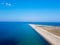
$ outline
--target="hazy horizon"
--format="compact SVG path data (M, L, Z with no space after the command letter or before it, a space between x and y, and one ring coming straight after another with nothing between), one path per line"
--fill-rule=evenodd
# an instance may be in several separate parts
M60 22L60 1L58 0L1 0L0 3L0 21L4 21L2 22L7 21L16 21L29 22Z

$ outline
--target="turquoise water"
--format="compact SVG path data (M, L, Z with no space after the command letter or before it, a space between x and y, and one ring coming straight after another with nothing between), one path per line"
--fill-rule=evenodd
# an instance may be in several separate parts
M34 32L34 28L33 30L28 24L30 23L17 22L0 22L0 45L50 45L44 38L35 31Z

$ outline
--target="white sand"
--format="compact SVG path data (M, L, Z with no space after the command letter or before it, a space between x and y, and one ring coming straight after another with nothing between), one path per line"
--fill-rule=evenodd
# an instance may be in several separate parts
M41 28L34 24L29 24L34 30L35 28L35 32L36 31L41 35L49 42L53 45L60 45L60 37L55 35L51 33L46 30L45 30L42 28Z

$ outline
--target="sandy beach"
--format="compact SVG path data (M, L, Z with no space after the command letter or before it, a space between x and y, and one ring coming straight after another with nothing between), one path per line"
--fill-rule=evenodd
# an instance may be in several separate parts
M51 26L39 25L33 24L29 24L34 30L35 28L35 32L36 31L41 35L49 42L52 44L50 45L60 45L60 27L58 26Z
M60 36L60 27L58 26L39 26L39 27L44 29L58 36Z

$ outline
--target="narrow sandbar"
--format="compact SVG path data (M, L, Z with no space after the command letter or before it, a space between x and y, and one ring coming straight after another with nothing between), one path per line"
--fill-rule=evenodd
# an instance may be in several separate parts
M43 28L43 29L48 31L60 37L60 26L39 26L37 27Z
M29 24L34 30L35 28L35 32L36 31L41 35L49 42L53 45L60 45L60 27L58 26L49 26L39 25L33 24Z

